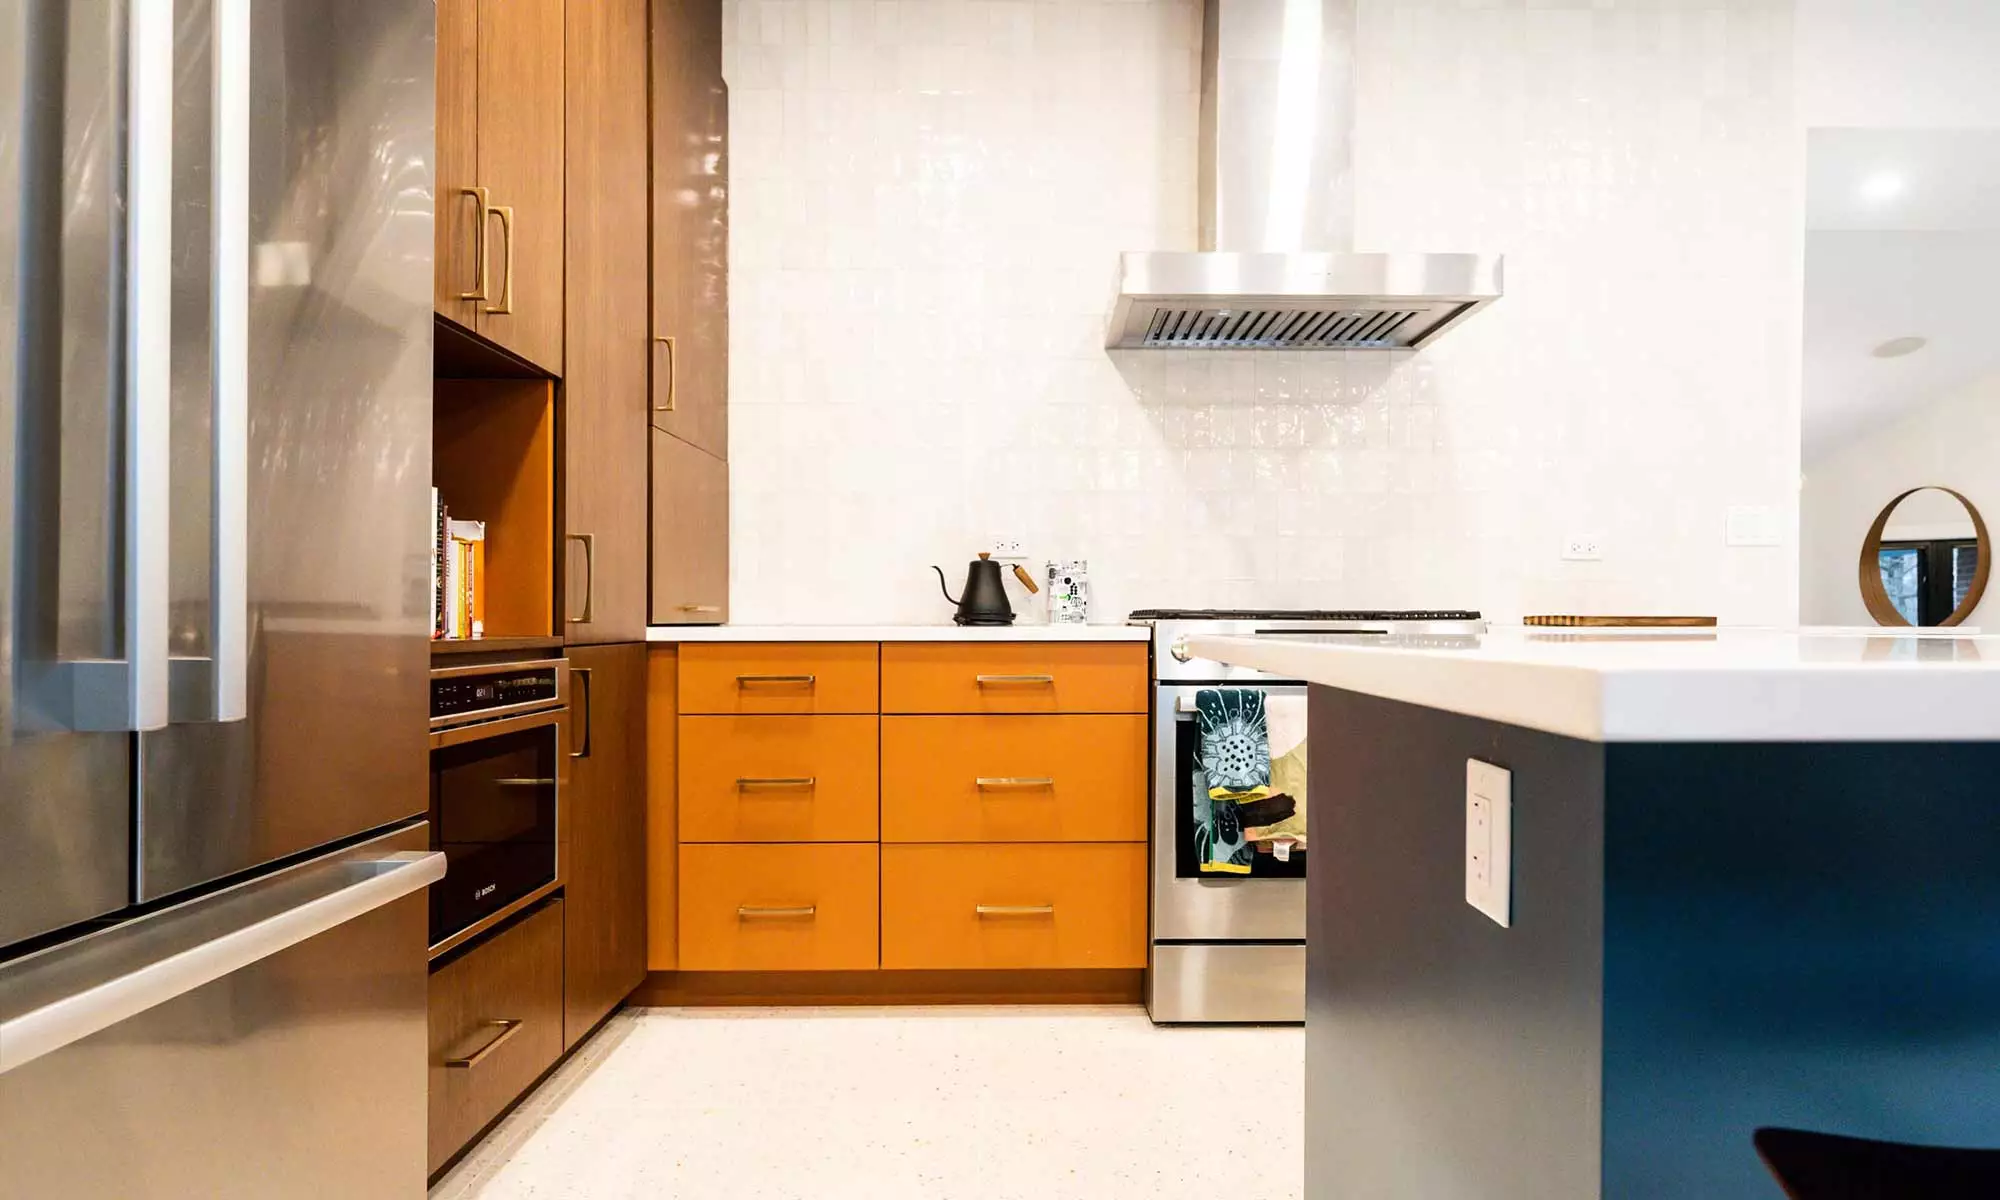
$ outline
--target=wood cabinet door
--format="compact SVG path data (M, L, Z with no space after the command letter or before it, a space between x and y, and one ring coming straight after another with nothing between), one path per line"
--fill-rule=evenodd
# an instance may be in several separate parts
M642 643L571 649L570 777L562 818L566 832L565 895L566 901L564 1046L573 1046L643 981L647 965L646 646Z
M591 0L567 5L565 185L567 297L565 307L565 633L571 644L642 640L647 622L647 545L646 541L649 269L645 254L648 214L648 0Z
M564 0L478 0L478 178L490 194L485 236L490 301L480 306L478 331L554 376L563 374L564 232Z
M555 1063L564 1049L562 1026L564 902L553 899L437 967L428 978L429 1059L428 1074L429 1171L436 1172Z
M479 13L477 0L438 0L436 16L436 152L434 311L469 329L477 328L482 281L477 253L483 209L478 186L477 88Z
M727 459L728 315L728 95L721 68L721 5L719 0L665 0L655 5L653 115L653 425L718 458Z
M651 608L653 624L696 624L725 622L728 618L729 551L728 463L656 429L650 433L652 445L651 510Z

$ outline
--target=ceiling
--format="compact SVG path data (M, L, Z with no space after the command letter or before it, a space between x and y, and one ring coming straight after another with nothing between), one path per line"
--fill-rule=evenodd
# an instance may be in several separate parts
M1808 463L1855 438L2000 369L2000 338L1993 337L1993 280L2000 279L2000 131L1815 130L1809 134L1805 263L1804 456ZM1875 358L1871 351L1891 338L1927 337L1927 347L1904 358Z

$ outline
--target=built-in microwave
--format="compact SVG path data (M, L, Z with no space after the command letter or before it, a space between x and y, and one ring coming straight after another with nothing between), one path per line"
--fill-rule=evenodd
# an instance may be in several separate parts
M568 667L565 659L436 667L431 672L430 828L433 848L446 854L446 877L429 889L431 955L445 953L554 891L560 882L559 825L567 752Z

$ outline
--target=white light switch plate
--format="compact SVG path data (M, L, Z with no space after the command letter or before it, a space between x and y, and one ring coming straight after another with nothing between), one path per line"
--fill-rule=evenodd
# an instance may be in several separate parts
M1511 771L1474 759L1468 759L1466 778L1466 838L1465 901L1503 927L1511 926Z
M1783 531L1779 513L1773 508L1766 506L1733 506L1726 511L1725 540L1728 546L1780 546L1783 541Z

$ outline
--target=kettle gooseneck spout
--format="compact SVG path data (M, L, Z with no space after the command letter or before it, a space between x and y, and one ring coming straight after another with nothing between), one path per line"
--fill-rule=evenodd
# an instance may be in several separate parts
M958 599L950 595L941 567L933 564L933 570L937 573L939 580L940 588L948 602L956 606L961 602Z

